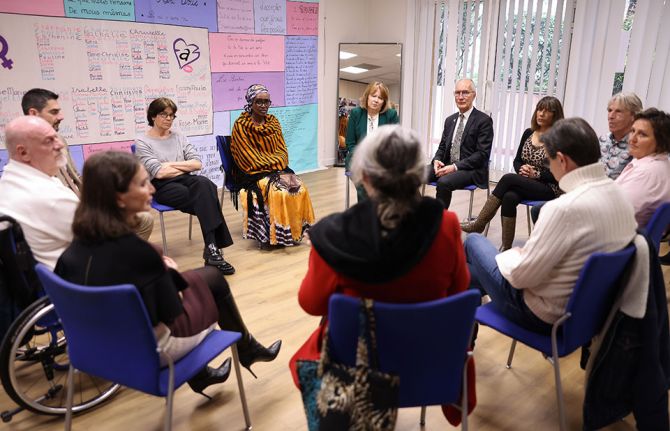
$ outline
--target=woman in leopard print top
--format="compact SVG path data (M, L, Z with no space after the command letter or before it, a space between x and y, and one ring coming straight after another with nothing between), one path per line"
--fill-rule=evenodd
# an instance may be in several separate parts
M501 178L476 220L472 222L462 223L461 228L466 232L482 232L501 205L502 227L502 240L501 251L511 248L514 237L516 224L516 208L522 200L538 200L545 201L553 199L561 193L557 182L546 165L546 156L544 148L540 141L542 134L549 130L554 123L564 117L562 106L559 100L551 96L544 96L538 103L532 117L531 127L523 133L513 164L516 173L508 173Z

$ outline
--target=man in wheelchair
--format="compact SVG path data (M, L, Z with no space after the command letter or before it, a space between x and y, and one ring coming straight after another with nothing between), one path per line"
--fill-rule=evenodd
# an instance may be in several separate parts
M0 195L4 197L0 202L0 213L10 216L21 224L28 242L36 259L53 269L59 257L72 240L71 223L79 200L75 193L63 185L56 177L60 167L65 165L66 159L62 151L64 145L51 125L41 118L34 116L23 116L10 121L5 128L7 150L10 158L0 179Z
M62 152L63 144L53 127L38 116L26 116L10 121L5 128L6 144L10 159L0 179L0 317L0 337L4 336L0 345L0 377L6 394L20 407L0 413L2 420L7 423L13 415L25 409L44 414L65 414L64 397L68 364L65 339L61 326L47 297L43 296L33 268L36 260L52 268L72 239L71 225L79 199L73 191L66 187L56 178L59 168L65 165L65 158ZM89 408L105 400L115 392L118 386L89 375L85 375L76 383L77 401L74 407L75 412Z

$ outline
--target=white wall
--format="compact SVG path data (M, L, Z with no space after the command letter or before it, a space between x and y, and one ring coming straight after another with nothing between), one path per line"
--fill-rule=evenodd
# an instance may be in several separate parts
M338 96L346 98L353 100L358 100L364 92L367 85L362 83L358 83L344 80L339 80L339 91Z
M358 100L364 92L367 86L367 84L343 80L339 80L339 97L343 97L354 100ZM400 84L388 85L389 93L389 101L397 104L400 99Z
M318 84L319 106L318 155L320 166L334 165L336 148L337 104L338 70L339 43L378 42L405 43L407 3L412 0L320 0L319 17L320 24L319 33L319 80ZM403 92L401 112L408 111L402 108L408 98ZM405 71L408 66L407 62L403 60L403 80L405 80ZM406 83L403 81L403 88L407 88ZM407 52L403 45L403 55ZM411 54L404 57L411 58ZM403 117L402 122L406 124Z

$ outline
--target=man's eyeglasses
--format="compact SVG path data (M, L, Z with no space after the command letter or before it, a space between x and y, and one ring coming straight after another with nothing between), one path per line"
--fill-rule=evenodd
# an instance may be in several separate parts
M471 91L464 90L462 91L454 91L454 96L457 97L461 96L462 97L466 97L472 93L474 93Z
M271 100L267 99L256 99L255 101L254 99L254 104L258 106L271 106L272 102Z
M171 113L162 112L157 115L163 119L167 119L170 118L175 119L177 118L176 114L172 113Z

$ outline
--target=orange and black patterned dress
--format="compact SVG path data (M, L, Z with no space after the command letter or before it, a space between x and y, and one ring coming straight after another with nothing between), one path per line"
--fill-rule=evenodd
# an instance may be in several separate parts
M283 136L280 123L273 115L267 113L264 124L258 125L254 124L249 113L243 112L234 124L232 132L231 152L234 160L240 171L250 177L257 178L251 186L241 190L239 196L244 209L243 224L243 237L272 245L293 245L301 240L303 232L314 223L314 213L308 191L303 182L298 191L290 191L277 180L279 173L288 169L288 152Z

